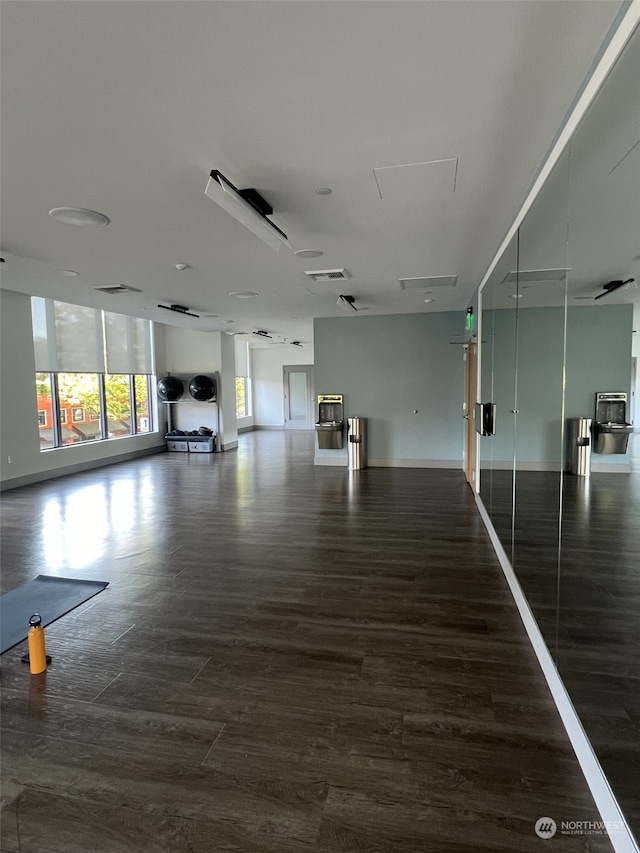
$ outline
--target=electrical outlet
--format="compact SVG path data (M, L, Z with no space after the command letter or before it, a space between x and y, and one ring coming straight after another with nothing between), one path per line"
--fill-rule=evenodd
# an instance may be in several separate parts
M7 457L7 461L10 465L12 462L12 457L13 456L9 455Z

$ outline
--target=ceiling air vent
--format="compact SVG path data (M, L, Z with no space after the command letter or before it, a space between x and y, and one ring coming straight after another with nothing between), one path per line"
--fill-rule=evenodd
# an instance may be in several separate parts
M136 292L140 294L141 290L124 284L109 284L107 285L95 287L94 290L114 295L130 292Z
M455 287L457 280L457 276L452 275L447 276L413 277L399 279L400 289L405 290L444 288Z
M570 268L554 268L552 269L522 270L516 271L511 271L503 278L502 283L515 284L516 282L523 283L532 283L563 282L566 276L566 273L570 271Z
M305 271L305 275L309 276L314 282L328 282L345 280L349 278L349 276L345 269L335 269L333 270L327 270Z

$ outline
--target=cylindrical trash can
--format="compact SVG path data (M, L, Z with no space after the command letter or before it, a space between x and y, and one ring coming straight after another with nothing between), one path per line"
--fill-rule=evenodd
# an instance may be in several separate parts
M364 434L365 419L361 417L350 417L348 420L348 466L349 470L356 470L365 468L366 464Z
M581 417L570 420L570 441L571 459L570 472L576 476L587 477L591 474L592 435L591 433L592 423L592 418Z

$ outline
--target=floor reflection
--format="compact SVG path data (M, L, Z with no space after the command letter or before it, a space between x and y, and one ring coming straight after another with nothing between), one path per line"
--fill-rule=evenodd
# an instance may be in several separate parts
M632 828L640 835L640 598L640 441L637 433L631 437L629 451L632 473L593 473L588 479L567 474L563 476L562 527L559 523L558 473L518 471L516 479L516 518L513 547L513 567L591 743ZM505 547L512 546L508 509L511 505L512 476L510 471L490 471L494 527Z

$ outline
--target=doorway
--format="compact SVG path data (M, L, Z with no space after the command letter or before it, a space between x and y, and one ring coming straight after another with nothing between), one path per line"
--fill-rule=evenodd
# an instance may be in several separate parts
M477 492L476 473L477 445L477 434L475 428L475 406L477 390L477 339L472 339L469 343L464 345L465 381L465 398L463 406L464 430L464 471L466 480L474 492Z
M300 430L313 429L315 413L314 408L313 365L284 365L283 370L284 408L284 428Z

